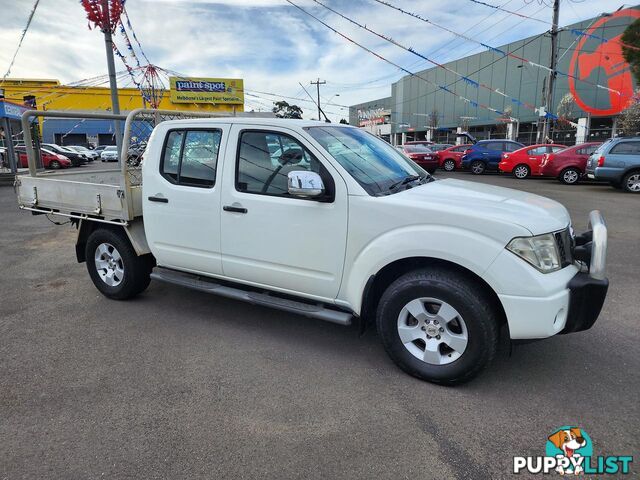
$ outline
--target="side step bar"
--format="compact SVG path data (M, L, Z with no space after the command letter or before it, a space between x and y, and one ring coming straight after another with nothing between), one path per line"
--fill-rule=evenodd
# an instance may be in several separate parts
M156 266L151 274L151 278L157 280L216 295L243 301L256 305L265 306L346 326L351 325L353 314L343 311L330 309L319 303L308 303L279 297L274 294L250 291L217 283L212 279L195 274L177 271Z

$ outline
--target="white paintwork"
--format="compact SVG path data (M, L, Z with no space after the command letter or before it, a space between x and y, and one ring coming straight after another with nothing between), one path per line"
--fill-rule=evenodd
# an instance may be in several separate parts
M336 298L342 277L347 230L347 188L340 174L329 164L325 164L335 181L336 197L334 203L323 203L302 199L287 198L240 192L235 189L235 164L237 141L230 141L228 145L228 157L231 161L225 164L223 181L225 186L222 193L222 205L231 205L247 208L247 214L221 211L221 221L223 264L224 275L234 279L274 287L331 301ZM295 130L281 126L269 127L239 125L233 127L231 138L236 139L243 128L262 129L285 133L306 144L305 137ZM321 152L309 144L309 149L316 157L321 158Z
M160 265L194 271L309 298L332 302L360 313L363 292L368 279L393 261L411 257L430 257L450 261L470 270L485 280L498 295L506 311L513 338L538 338L556 334L564 325L568 303L567 283L578 270L573 266L544 275L504 248L512 238L563 230L571 221L563 205L549 199L520 191L452 179L434 182L384 197L370 197L345 170L303 130L318 123L305 121L281 121L270 119L200 119L165 123L157 128L149 147L144 169L145 222L150 246ZM332 203L249 194L235 190L235 166L238 133L244 128L273 130L288 133L306 145L326 166L336 182L336 200ZM166 131L174 126L232 125L225 151L218 164L218 181L214 191L220 191L219 200L212 191L206 209L208 215L219 214L220 227L217 232L203 224L203 191L182 194L191 200L174 213L175 204L154 204L153 211L148 209L147 194L157 193L159 149ZM197 265L198 257L189 252L188 241L209 237L211 249L220 255L222 265ZM247 208L246 214L221 211L221 204ZM163 220L149 217L164 209ZM176 217L185 219L178 228ZM166 244L173 244L169 254Z
M568 212L562 205L549 199L520 191L452 179L436 181L386 196L372 197L305 131L304 127L319 126L319 122L249 118L170 120L157 126L148 144L143 169L142 201L147 242L159 265L261 287L302 297L334 303L360 314L363 292L369 278L394 261L414 257L430 257L455 263L478 275L495 291L505 310L512 338L540 338L553 335L564 327L568 307L567 283L578 271L574 265L545 275L504 248L513 237L535 235L563 230L571 223ZM238 133L245 128L281 131L295 137L321 161L334 179L336 194L334 203L251 194L235 190L235 174ZM159 163L166 133L170 128L207 127L222 128L223 134L217 168L216 185L212 189L174 186L159 175ZM247 208L246 214L223 211L224 204ZM166 196L170 203L149 202L147 197Z
M222 186L221 181L222 160L225 156L225 148L231 126L227 123L217 122L215 128L222 131L222 135L216 171L215 185L211 188L199 188L173 184L159 174L159 162L168 130L173 127L172 122L163 122L155 128L147 147L146 159L143 165L142 205L148 244L159 265L194 272L222 275L220 219ZM151 202L148 197L165 197L168 203ZM180 128L187 128L193 125L193 121L185 121Z

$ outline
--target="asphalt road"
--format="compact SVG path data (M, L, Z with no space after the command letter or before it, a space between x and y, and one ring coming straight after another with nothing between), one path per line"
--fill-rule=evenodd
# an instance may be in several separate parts
M578 425L592 437L595 455L636 455L632 470L638 474L640 372L638 298L640 291L640 198L602 185L564 186L553 180L518 181L493 175L473 178L468 173L442 175L519 188L552 197L569 207L577 231L585 229L589 210L601 209L608 223L610 292L598 323L589 331L503 349L488 371L469 384L454 388L432 385L404 375L388 358L373 331L360 338L355 327L342 327L155 282L134 301L118 302L103 298L92 285L83 264L76 263L74 253L75 231L17 210L12 188L0 187L0 479L35 478L391 478L396 479L509 478L514 456L543 455L546 437L561 425Z

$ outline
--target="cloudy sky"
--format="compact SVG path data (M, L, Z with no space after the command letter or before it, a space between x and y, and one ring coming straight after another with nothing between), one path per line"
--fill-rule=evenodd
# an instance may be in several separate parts
M134 29L148 58L156 65L191 76L244 78L247 91L267 92L293 97L308 98L299 83L315 96L315 88L308 83L318 77L327 82L321 89L322 102L333 120L348 116L348 110L342 106L390 95L390 84L402 76L402 72L353 45L283 0L127 0L126 5ZM54 78L67 83L106 74L106 68L103 38L100 32L88 29L84 11L78 0L42 0L11 71L10 77ZM494 47L549 29L542 23L495 10L468 0L387 0L394 4ZM481 47L370 0L319 0L368 27L393 38L438 61L443 62L481 51ZM311 0L291 0L338 30L396 63L413 71L428 67L428 63L347 22ZM35 0L0 0L0 79L6 72ZM622 5L615 0L561 0L560 26L616 9ZM486 0L491 4L543 20L551 19L550 0ZM269 109L275 97L254 93L260 97L246 97L246 109ZM304 108L306 119L318 115L311 101L288 100ZM115 40L123 54L127 51L122 36L116 33ZM116 68L121 71L125 66L116 57Z

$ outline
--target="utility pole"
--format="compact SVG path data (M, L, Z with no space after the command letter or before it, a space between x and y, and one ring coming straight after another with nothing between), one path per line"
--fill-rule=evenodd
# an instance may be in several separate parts
M318 115L318 119L320 122L321 118L320 95L320 85L326 84L326 81L322 80L321 82L319 78L314 82L315 81L309 82L313 85L316 85L317 89L317 97Z
M108 73L110 84L112 107L113 114L119 115L120 113L117 82L115 72L115 66L113 54L113 45L112 34L110 28L110 19L109 4L108 0L102 0L102 13L104 17L103 25L106 27L103 30L105 41L106 54L107 58ZM120 120L114 120L114 127L116 139L116 143L118 154L118 158L122 160L122 138Z
M545 114L549 114L552 109L553 96L554 90L554 85L556 77L556 72L558 52L558 32L559 14L560 0L554 0L553 11L551 35L551 50L550 67L551 71L548 78L548 83L546 91L545 106ZM543 123L542 138L540 139L541 143L545 142L550 133L550 118L546 116Z

